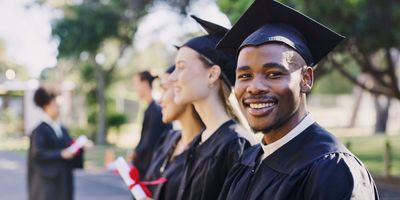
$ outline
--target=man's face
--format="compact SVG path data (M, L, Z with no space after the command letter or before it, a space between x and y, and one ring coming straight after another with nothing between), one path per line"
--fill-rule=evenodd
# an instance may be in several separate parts
M303 91L305 82L312 83L312 70L308 70L305 76L300 68L305 65L303 60L300 55L283 44L275 43L268 43L260 46L249 46L242 49L239 54L236 75L235 94L244 113L251 127L256 131L261 131L266 134L271 131L291 126L292 117L302 115L305 110L305 99Z
M144 98L147 92L147 91L151 90L151 89L147 81L143 80L142 81L138 75L135 75L133 78L133 84L135 92L137 92L139 98L142 99Z

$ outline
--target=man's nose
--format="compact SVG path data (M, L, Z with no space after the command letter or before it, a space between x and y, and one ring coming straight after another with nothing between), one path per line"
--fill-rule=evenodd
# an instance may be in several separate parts
M252 94L258 94L267 93L269 91L269 87L268 86L265 82L264 78L260 76L257 76L252 80L251 81L246 89L246 92Z

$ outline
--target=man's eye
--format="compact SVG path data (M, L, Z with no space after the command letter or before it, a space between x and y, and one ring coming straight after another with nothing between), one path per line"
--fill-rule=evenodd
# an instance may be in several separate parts
M240 80L247 79L251 78L251 75L249 74L241 74L237 76L237 79L242 79Z
M278 78L282 76L283 74L279 72L270 72L272 73L268 73L267 76L269 78Z

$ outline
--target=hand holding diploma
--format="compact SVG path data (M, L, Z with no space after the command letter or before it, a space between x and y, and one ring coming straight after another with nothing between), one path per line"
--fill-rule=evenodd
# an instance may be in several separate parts
M88 140L88 139L85 135L81 135L68 147L61 151L61 156L65 159L71 159L77 154L80 149L89 144L90 144L90 140Z
M88 141L88 138L84 135L82 135L78 137L66 150L73 154L76 154L81 148L85 146L85 145Z

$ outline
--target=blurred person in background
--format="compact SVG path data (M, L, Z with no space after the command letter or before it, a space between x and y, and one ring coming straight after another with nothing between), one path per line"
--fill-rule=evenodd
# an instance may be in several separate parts
M65 149L71 145L73 141L70 136L66 128L62 126L59 120L60 110L56 92L48 88L41 87L34 94L34 103L43 110L42 122L34 129L30 137L30 143L28 155L28 192L29 200L72 200L74 195L73 176L73 168L83 168L83 150L75 154Z
M168 80L169 76L175 68L175 66L171 66L164 74L160 76L160 81L162 92L160 103L162 110L162 119L164 123L171 123L176 120L179 124L182 130L168 130L157 146L157 150L154 152L152 160L144 180L155 180L161 177L166 178L166 182L153 186L148 186L153 193L153 198L159 200L176 200L179 186L183 173L183 169L186 158L188 147L195 137L200 133L204 126L199 116L195 110L192 104L176 104L174 101L174 88L170 80Z
M133 153L131 157L133 165L137 167L141 176L144 177L146 173L150 163L155 148L159 140L164 132L169 129L173 129L171 124L166 124L162 122L162 115L160 106L156 103L152 96L152 85L156 77L151 75L150 71L141 71L133 76L133 85L137 93L140 100L144 101L148 106L144 113L140 140Z

